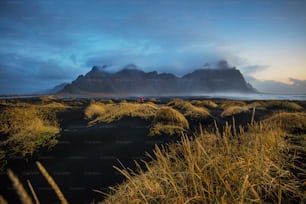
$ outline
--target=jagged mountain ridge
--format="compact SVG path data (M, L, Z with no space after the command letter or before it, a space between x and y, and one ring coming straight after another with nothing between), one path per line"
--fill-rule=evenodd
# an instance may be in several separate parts
M135 66L129 66L115 73L108 72L96 66L94 66L85 76L81 75L71 83L65 86L60 93L73 94L94 94L117 95L189 95L193 93L205 93L228 92L245 92L254 93L255 89L249 84L245 80L242 74L236 68L216 69L199 69L180 77L175 76L174 74L166 73L159 73L155 71L150 72L146 72L136 69Z

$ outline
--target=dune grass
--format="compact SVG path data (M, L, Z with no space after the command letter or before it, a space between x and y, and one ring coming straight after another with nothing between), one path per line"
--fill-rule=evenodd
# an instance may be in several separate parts
M180 99L176 99L171 101L167 104L167 105L178 110L183 113L184 116L195 120L200 120L209 118L211 116L208 109L205 107L200 107L192 105L190 102L181 100Z
M126 182L111 189L111 193L107 197L102 203L176 203L180 204L187 203L263 203L267 202L278 203L289 203L287 202L302 200L305 195L301 187L303 181L298 180L288 169L289 164L288 159L287 149L289 145L284 139L284 133L281 128L271 123L266 122L264 123L253 123L247 127L247 130L241 127L239 131L227 124L221 136L219 131L211 132L199 131L196 137L190 138L186 136L182 138L181 143L172 144L166 149L156 147L151 162L144 162L146 167L146 172L139 167L137 171L131 171L130 169L114 167L126 177Z
M97 122L104 122L109 123L120 119L125 116L134 117L138 117L146 120L153 117L159 108L158 106L150 103L136 103L122 102L115 104L93 103L92 103L86 108L85 112L85 116L89 119L91 119L90 124L93 124Z
M249 111L250 107L246 105L242 106L233 105L231 106L227 106L225 107L223 112L221 113L221 117L225 117L230 116L244 112L245 112Z
M16 155L20 155L24 157L28 155L32 155L37 149L44 147L51 147L57 143L56 137L60 131L59 124L57 123L55 107L58 109L58 105L54 106L54 104L50 105L52 106L46 105L41 106L33 105L26 105L6 108L0 112L0 133L8 136L7 137L6 140L2 141L0 146L5 149L8 154Z
M86 109L85 112L85 116L89 119L91 119L99 117L99 116L104 114L106 111L106 104L100 103L99 103L93 102L95 103L91 103Z
M226 117L235 115L241 113L246 112L253 108L252 106L247 104L243 101L239 101L225 100L218 106L223 109L223 112L221 113L221 117Z
M279 113L275 113L265 119L265 121L270 122L270 121L278 123L280 127L287 131L292 132L295 130L299 131L303 131L306 132L306 112L281 112Z
M189 130L189 124L186 118L181 113L174 109L170 107L161 107L156 113L154 117L154 119L151 125L149 136L162 135L162 134L167 135L182 135L188 128Z
M304 108L295 102L287 101L282 101L274 100L276 101L271 100L273 101L256 101L248 104L243 101L225 101L219 106L225 110L221 113L221 117L225 117L237 114L244 112L246 112L254 108L258 110L271 110L273 111L278 110L287 111L291 111L295 112L304 110L302 109Z
M219 106L221 109L226 109L227 107L236 106L240 106L240 107L248 105L245 103L247 102L235 100L225 100L221 102Z
M214 102L210 100L193 100L189 102L191 103L191 104L198 107L214 108L217 108L218 106L219 105Z
M272 101L264 101L260 102L263 104L261 106L267 109L271 109L273 110L278 109L276 110L297 111L302 111L303 109L304 108L295 102L289 101L288 101L270 100Z
M265 107L266 105L264 101L257 101L249 103L247 103L243 101L235 101L229 100L231 101L226 101L222 102L220 106L223 110L222 114L221 112L221 117L226 117L231 116L245 112L247 112L255 108L255 109L260 110L266 110L267 108Z

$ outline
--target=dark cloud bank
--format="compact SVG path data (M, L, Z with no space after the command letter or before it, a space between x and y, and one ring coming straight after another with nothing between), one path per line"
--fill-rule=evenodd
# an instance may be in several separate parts
M223 48L227 43L215 33L215 23L228 14L218 7L223 8L220 2L210 8L216 8L213 12L199 1L188 4L175 1L158 2L136 1L83 1L21 1L1 0L0 8L0 94L25 94L36 93L64 82L71 82L80 74L85 74L95 65L101 66L108 65L108 70L114 72L131 63L135 64L144 71L170 72L180 76L199 68L225 68L229 66L235 66L243 72L249 82L260 91L278 93L305 93L305 81L291 79L291 85L273 81L260 81L248 76L265 68L264 66L256 65L245 67L241 58L229 50ZM220 59L226 59L230 65L225 61L218 65Z

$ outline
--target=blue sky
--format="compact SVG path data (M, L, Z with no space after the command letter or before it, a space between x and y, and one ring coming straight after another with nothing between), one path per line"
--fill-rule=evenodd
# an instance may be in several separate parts
M0 94L21 93L31 93L50 88L62 82L70 82L80 74L88 72L92 66L108 64L109 71L115 71L131 63L136 64L141 69L147 71L156 70L160 72L171 72L180 76L195 69L200 68L207 62L213 65L221 59L227 60L229 64L238 68L255 87L262 91L305 93L306 83L306 1L300 1L263 0L255 1L244 1L182 0L178 1L170 0L159 1L139 0L98 0L94 1L76 0L59 1L55 0L42 1L0 0Z

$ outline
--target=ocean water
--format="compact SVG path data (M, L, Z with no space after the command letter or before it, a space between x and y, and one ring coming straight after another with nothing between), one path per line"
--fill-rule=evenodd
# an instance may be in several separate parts
M61 96L58 98L70 99L91 98L95 98L118 99L132 99L137 98L140 96L144 96L145 99L151 98L155 98L159 99L164 98L178 98L187 99L191 98L206 99L219 99L242 100L278 100L301 101L306 101L306 94L283 94L261 93L251 93L253 94L245 93L192 93L189 95L178 95L160 96L156 95L148 96L140 93L134 96L113 96L99 97L83 95L71 95ZM0 99L12 99L17 98L15 99L30 98L35 98L40 96L42 95L16 95L8 96L10 95L1 96L0 94Z
M306 94L280 94L260 93L251 94L237 93L218 93L216 94L212 94L202 95L202 97L211 98L211 99L216 98L226 99L241 100L281 100L300 101L306 101Z

